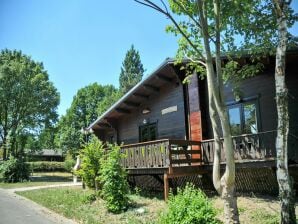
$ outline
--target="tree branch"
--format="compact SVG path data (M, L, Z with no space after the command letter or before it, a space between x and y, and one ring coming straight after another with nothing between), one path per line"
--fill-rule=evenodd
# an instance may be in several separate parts
M162 3L165 7L165 9L163 9L151 1L149 0L133 0L138 3L149 7L163 14L171 20L175 26L179 31L184 38L186 39L189 44L197 53L204 61L205 59L205 57L203 55L192 42L185 32L183 31L177 22L172 16L169 12L163 1L164 0L161 0Z
M204 66L205 67L206 67L206 63L202 62L204 61L198 60L194 60L194 59L190 57L185 54L184 57L192 62L200 64Z

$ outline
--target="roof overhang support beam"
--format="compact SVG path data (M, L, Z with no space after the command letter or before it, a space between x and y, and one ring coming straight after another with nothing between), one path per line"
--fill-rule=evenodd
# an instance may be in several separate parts
M140 98L147 99L149 98L149 96L144 94L138 93L133 93L133 95Z
M152 85L146 84L142 85L145 86L143 87L151 91L158 92L161 90L157 87Z
M125 101L124 104L131 107L139 107L140 105L140 103L136 103L131 101Z
M172 83L173 81L173 79L160 74L156 74L158 75L156 77L161 80L167 82Z
M129 114L130 112L131 111L123 108L117 108L115 109L118 113Z
M110 125L106 123L100 122L96 124L99 126L105 128L111 128L111 125Z

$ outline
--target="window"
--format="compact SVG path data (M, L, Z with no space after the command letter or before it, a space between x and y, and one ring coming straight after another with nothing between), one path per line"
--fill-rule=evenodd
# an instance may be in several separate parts
M239 104L238 104L228 107L229 118L232 135L251 134L257 133L258 131L258 122L257 109L257 105L255 101L249 101L251 102L247 102Z
M139 136L140 142L150 141L158 139L157 138L157 123L153 123L151 124L143 125L139 127Z

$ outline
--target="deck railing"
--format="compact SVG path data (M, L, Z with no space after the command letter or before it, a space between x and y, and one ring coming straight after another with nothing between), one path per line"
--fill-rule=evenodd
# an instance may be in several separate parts
M196 141L178 140L164 139L160 140L146 142L121 146L121 152L125 155L122 159L122 164L125 168L129 169L138 168L166 168L174 166L187 166L196 164L202 162L202 154L200 148L200 142Z
M276 157L275 143L276 135L276 131L269 131L265 132L261 132L254 134L248 134L237 136L233 136L232 138L234 150L234 157L236 161L245 160L254 160L267 159L271 159ZM202 151L204 152L203 161L206 165L207 164L213 163L214 157L214 140L205 140L201 142ZM224 152L225 151L221 150L220 162L225 162L225 157Z
M163 139L154 141L125 145L121 147L121 152L126 155L122 160L122 164L126 169L159 168L164 168L179 167L206 164L212 164L214 160L214 140L195 141ZM232 137L234 152L235 161L264 160L276 159L275 141L276 137L276 131L268 131L266 132L260 132L256 134L249 134ZM296 147L298 144L298 139L289 137L289 147ZM224 150L221 150L220 162L225 162ZM296 153L292 153L292 157L298 159ZM292 152L297 152L292 150L291 150Z

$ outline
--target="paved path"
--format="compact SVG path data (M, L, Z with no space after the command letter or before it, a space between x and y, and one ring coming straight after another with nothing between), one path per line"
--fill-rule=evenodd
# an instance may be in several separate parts
M0 188L0 224L61 224L75 224L74 220L67 219L64 217L53 212L46 208L41 206L36 203L18 195L13 192L18 191L31 190L50 187L73 186L79 184L62 184L60 185L53 185L37 187L20 188L14 189L9 189L5 190Z

